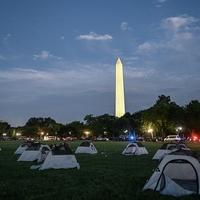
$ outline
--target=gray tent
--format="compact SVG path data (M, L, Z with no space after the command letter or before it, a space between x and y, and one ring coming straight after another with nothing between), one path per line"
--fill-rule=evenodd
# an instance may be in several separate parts
M153 157L152 159L155 160L159 160L161 159L166 155L170 153L179 149L183 149L188 150L190 149L185 145L187 144L181 143L164 143L157 151Z
M200 165L199 161L195 158L191 156L186 155L192 153L189 151L179 150L177 151L172 153L172 155L166 155L160 163L158 167L145 185L143 189L144 190L148 190L148 189L156 191L162 193L160 194L168 195L177 196L175 197L193 194L200 194Z
M40 162L45 159L47 155L50 150L50 147L48 145L44 145L38 142L35 142L30 145L32 146L30 146L22 153L18 159L18 161L36 161Z
M20 155L29 147L33 144L35 143L32 141L27 141L25 142L18 147L14 153L15 154Z
M75 156L70 148L67 144L61 144L63 145L56 146L51 150L43 163L40 167L39 170L52 169L62 169L75 168L79 169L80 167L79 163L77 161Z
M132 142L134 143L129 143L123 151L122 154L125 155L137 155L148 154L148 152L146 148L144 147L142 143L136 142Z
M81 143L77 148L75 152L76 154L79 153L92 154L96 154L97 152L97 150L92 142L86 141L85 141Z

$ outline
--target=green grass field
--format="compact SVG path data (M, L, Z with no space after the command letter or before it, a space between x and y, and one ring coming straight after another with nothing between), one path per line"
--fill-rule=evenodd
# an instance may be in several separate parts
M47 170L41 171L35 170L31 170L30 166L34 163L30 162L16 162L17 158L13 153L20 143L21 142L7 141L9 142L1 141L0 146L2 150L0 153L0 200L11 199L29 200L44 199L68 199L77 200L81 199L86 200L119 200L144 199L177 199L170 196L164 196L150 191L146 192L142 192L142 189L146 181L151 175L158 164L156 161L152 161L152 157L155 152L161 145L161 143L144 143L149 152L149 155L137 156L122 156L121 153L127 143L125 142L98 142L94 143L98 151L98 155L75 155L80 165L80 170L75 169L57 170ZM200 144L190 144L191 148L196 151L200 151ZM74 151L80 142L70 142L69 145ZM181 199L199 199L200 197L195 195L193 196L182 197Z

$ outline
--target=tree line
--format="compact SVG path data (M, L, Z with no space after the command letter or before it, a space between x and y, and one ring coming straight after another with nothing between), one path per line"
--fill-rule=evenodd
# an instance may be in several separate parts
M115 116L107 114L96 116L90 114L85 116L82 122L80 121L73 121L73 122L64 124L56 122L55 120L49 117L48 118L38 117L33 117L28 120L24 126L20 127L11 127L9 123L4 121L0 121L0 136L4 133L12 137L16 137L19 132L22 136L39 138L42 135L49 135L61 137L66 137L70 136L79 138L84 135L89 135L92 137L102 136L111 137L117 137L122 134L126 134L131 132L135 132L138 136L144 136L148 137L155 136L164 138L167 135L180 133L185 135L189 135L192 133L200 134L200 102L197 100L192 100L188 104L184 106L180 106L171 100L170 96L160 95L153 106L147 109L136 112L132 114L128 112L120 118L116 118Z

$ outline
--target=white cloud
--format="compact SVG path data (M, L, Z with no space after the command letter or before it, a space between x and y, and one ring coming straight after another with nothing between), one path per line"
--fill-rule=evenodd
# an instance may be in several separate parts
M2 82L9 81L27 80L50 80L52 76L48 73L44 71L40 71L32 69L14 68L15 69L5 70L1 70L1 72L0 77Z
M171 50L182 53L185 55L182 57L187 57L192 54L197 54L199 48L199 34L200 28L197 23L199 19L189 16L184 15L182 16L169 17L167 18L162 20L160 25L164 32L163 38L159 40L151 41L147 41L142 44L138 45L137 52L137 53L144 54L150 54L156 51L156 53L160 53L166 51L172 51L167 53L169 54L173 54L175 53Z
M113 63L113 65L103 64L98 63L85 65L77 63L73 64L73 62L71 68L69 68L70 63L67 67L59 67L51 69L39 70L28 68L27 69L21 68L5 69L0 70L0 83L5 86L8 90L12 90L15 96L18 96L19 98L23 98L23 95L28 96L28 94L33 94L37 97L50 94L63 94L63 91L67 91L67 95L73 94L77 94L93 90L97 92L101 92L112 91L114 86L114 75L115 67ZM151 69L141 68L136 68L128 66L125 66L125 77L129 79L136 78L145 78L153 75L155 70ZM21 92L18 93L19 88Z
M120 26L121 30L125 31L130 30L131 30L131 28L128 24L128 22L122 22Z
M52 54L48 51L44 50L42 50L39 54L35 54L33 57L34 60L40 59L41 60L54 59L61 60L61 57L56 56Z
M156 73L155 69L151 68L142 68L130 67L126 67L125 74L126 78L144 78L152 76Z
M12 35L9 33L7 33L5 37L2 39L5 41L7 41Z
M182 30L186 29L190 29L190 28L194 23L198 21L198 19L190 16L188 16L184 15L186 16L181 16L169 17L163 20L162 21L162 22L161 26L166 29L169 30L176 32Z
M32 88L38 85L45 87L50 89L48 90L54 93L58 92L55 88L61 88L72 89L72 91L70 92L80 92L86 90L91 87L91 83L95 88L95 85L105 85L105 80L109 80L110 73L105 73L105 71L109 72L113 71L111 67L107 65L84 65L74 64L72 69L67 68L63 68L43 70L38 70L27 68L28 69L21 68L17 68L5 70L0 70L0 83L17 82L15 83L25 82L24 88L28 87L30 84ZM99 80L99 76L103 77L104 81L103 82ZM81 90L73 90L76 87ZM41 92L45 94L45 90ZM114 74L114 68L112 65L113 69ZM84 88L81 86L84 85ZM37 93L40 91L36 92Z
M90 33L85 35L81 35L77 36L77 39L81 40L96 41L101 41L112 40L113 38L111 35L107 34L101 35L94 32L90 32Z
M144 43L139 45L137 51L137 52L142 53L146 53L150 52L155 49L157 48L155 43L149 42L144 42Z

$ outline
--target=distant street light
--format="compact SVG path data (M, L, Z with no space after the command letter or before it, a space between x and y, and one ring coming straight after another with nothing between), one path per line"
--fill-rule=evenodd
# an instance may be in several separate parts
M184 133L182 132L183 128L180 126L176 128L176 131L179 136L181 135L184 136L180 133Z
M88 137L90 135L90 131L84 131L84 134Z
M42 132L44 131L40 132L40 139L42 139L44 135L44 132Z
M176 130L178 132L183 130L184 129L180 126L181 127L177 127Z
M17 136L21 136L21 133L17 132L16 135Z
M152 138L153 138L153 130L154 129L150 128L146 131L149 133L150 133Z

